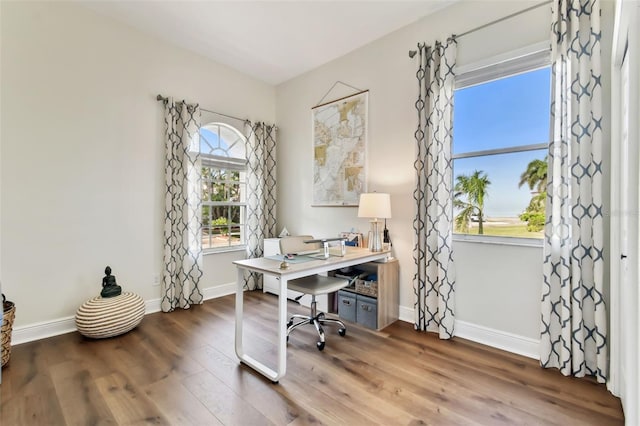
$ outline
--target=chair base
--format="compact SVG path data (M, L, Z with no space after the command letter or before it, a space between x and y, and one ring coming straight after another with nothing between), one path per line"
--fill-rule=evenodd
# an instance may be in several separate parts
M326 324L338 324L340 327L338 331L339 335L343 337L346 335L346 327L344 323L338 319L326 318L323 312L317 312L317 307L315 295L312 295L311 310L311 314L308 316L297 314L292 315L287 325L287 341L292 330L304 325L310 324L314 325L319 336L319 340L316 345L319 350L323 350L325 345L325 335L323 327ZM294 322L295 318L299 320L298 322Z

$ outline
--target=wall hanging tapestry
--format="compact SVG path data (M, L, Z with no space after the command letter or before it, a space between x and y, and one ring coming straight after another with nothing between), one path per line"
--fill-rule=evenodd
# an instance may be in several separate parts
M313 206L358 206L360 193L366 192L367 173L366 164L367 131L368 111L368 91L363 91L350 96L317 106L312 109L313 147Z

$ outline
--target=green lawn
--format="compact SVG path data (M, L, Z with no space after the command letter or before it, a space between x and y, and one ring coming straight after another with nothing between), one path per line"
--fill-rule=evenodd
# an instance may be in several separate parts
M526 238L543 238L544 234L543 231L535 232L529 232L526 228L526 224L493 224L489 222L483 224L484 235L486 235ZM477 235L478 231L477 227L473 227L468 234Z

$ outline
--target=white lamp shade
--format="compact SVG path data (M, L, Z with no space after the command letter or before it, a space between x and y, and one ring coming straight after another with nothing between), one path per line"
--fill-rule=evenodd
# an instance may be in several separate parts
M390 194L384 193L364 193L360 195L358 214L358 217L375 218L391 218Z

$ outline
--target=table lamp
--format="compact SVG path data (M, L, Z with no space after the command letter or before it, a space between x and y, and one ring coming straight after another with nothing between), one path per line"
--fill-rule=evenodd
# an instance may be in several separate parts
M371 218L371 238L372 240L369 245L371 250L375 252L382 251L382 245L380 231L380 222L378 219L382 219L391 218L390 194L384 193L364 193L360 195L358 214L358 217L362 217Z

